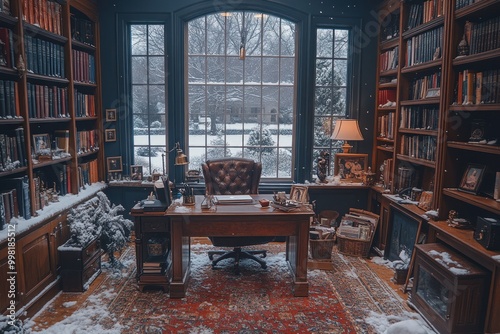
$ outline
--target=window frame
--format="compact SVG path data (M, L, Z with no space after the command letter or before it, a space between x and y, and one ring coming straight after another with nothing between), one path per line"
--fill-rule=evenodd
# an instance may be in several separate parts
M292 182L294 175L293 170L295 154L297 143L295 133L297 125L297 109L296 105L297 95L297 45L299 43L297 35L297 23L287 19L280 15L271 14L260 10L247 10L235 9L227 13L246 13L246 15L253 13L268 15L280 20L284 20L294 25L295 32L294 39L294 55L280 53L276 55L260 54L253 56L247 56L264 62L271 59L276 59L280 63L285 59L293 59L294 63L293 84L283 83L279 77L276 85L263 83L262 80L260 84L254 84L243 81L240 85L232 82L222 81L215 86L209 83L210 80L206 77L203 83L191 83L188 78L189 68L189 62L186 60L185 77L185 91L188 92L185 97L185 101L189 101L189 87L204 87L203 91L207 91L212 87L224 86L227 94L227 88L235 87L241 88L242 96L244 102L246 95L245 91L249 89L254 88L262 92L272 87L278 89L276 103L281 105L279 96L282 96L281 88L293 88L293 99L291 102L293 113L293 119L291 123L292 129L291 136L292 140L290 145L282 146L276 146L278 152L283 149L291 151L291 164L288 176L280 177L279 165L280 161L276 159L277 164L272 176L261 178L265 182ZM205 59L205 76L209 74L207 70L207 59L215 57L222 57L226 63L229 59L234 59L235 55L227 53L227 50L220 54L215 55L207 52L199 54L189 54L187 41L185 47L186 52L184 58L194 57L196 58L201 57ZM186 102L185 114L185 119L189 121L186 128L186 145L185 149L188 153L190 148L194 148L198 150L204 150L205 154L214 146L206 142L205 145L188 145L190 141L189 119L190 115L189 107ZM278 125L277 130L278 144L281 131L280 128L287 127L288 123L280 123L275 115L271 115L273 109L276 114L276 108L274 107L266 113L270 118L274 116ZM257 107L253 107L249 104L244 106L249 113L258 117L262 111L263 105L261 104ZM250 147L242 140L241 145L229 145L226 149L235 149L244 151ZM220 15L224 12L212 12L196 17L192 20L202 19L212 15ZM256 122L261 131L265 128L267 123L261 122ZM188 26L191 20L185 22L186 42L188 36ZM244 121L242 124L243 128L248 130L248 122ZM263 40L260 39L259 45L262 47ZM205 101L205 110L207 110L207 101ZM221 15L227 20L228 15ZM242 134L243 137L248 137L248 134ZM207 133L205 133L205 139L207 139ZM281 75L281 71L277 74ZM207 38L205 33L204 38ZM223 38L226 39L227 35Z
M311 111L314 106L314 79L311 73L315 72L316 28L353 28L353 42L357 51L353 54L352 69L353 79L350 84L351 93L349 111L350 118L359 117L359 108L362 44L361 18L345 18L312 16L284 5L258 0L250 2L244 2L220 4L201 2L172 13L164 13L116 14L117 37L116 68L116 93L119 97L104 107L117 109L120 115L120 122L116 123L118 142L105 144L105 156L123 155L124 170L128 170L133 163L134 155L131 135L132 123L131 113L126 113L130 106L129 69L130 64L127 63L127 24L131 23L142 24L165 24L166 49L168 74L167 81L167 118L169 126L167 136L167 149L171 148L178 141L183 149L186 142L188 124L185 120L184 110L187 103L185 93L185 65L188 61L184 58L186 41L185 22L196 17L215 12L227 10L243 10L265 12L294 22L297 26L297 42L296 49L297 61L296 80L297 84L296 95L296 146L294 150L295 158L292 162L293 182L301 183L310 179L313 172L311 161L316 158L312 156L314 119L314 115ZM186 169L174 165L174 153L166 154L166 169L171 179L177 183L182 182ZM290 182L273 182L265 180L260 186L261 192L285 191L289 190Z
M347 57L348 63L346 90L346 114L345 118L355 119L359 119L360 113L360 87L361 66L360 47L362 46L361 39L361 20L350 18L336 18L315 16L312 18L311 39L311 54L310 69L314 75L310 82L311 98L309 102L311 112L310 139L310 154L309 158L311 162L308 167L309 174L304 175L307 180L316 180L316 175L315 162L319 156L314 156L314 127L315 111L314 113L315 104L316 70L317 29L340 29L349 31L349 52L352 58ZM334 175L334 166L333 168L334 154L330 155L330 174ZM349 143L353 146L353 152L358 147L354 141ZM333 150L333 145L330 141L329 148L329 153ZM331 116L335 119L337 117Z

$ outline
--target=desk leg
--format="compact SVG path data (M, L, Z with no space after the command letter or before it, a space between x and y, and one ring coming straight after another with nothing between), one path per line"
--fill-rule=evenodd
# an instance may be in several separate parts
M170 284L170 298L181 298L185 297L189 277L190 257L190 238L182 235L182 220L171 220L171 241L172 263L172 272Z
M288 237L287 242L287 258L289 266L293 276L293 289L295 297L307 297L309 286L307 279L307 268L308 250L309 228L309 220L305 223L301 223L298 228L298 235Z

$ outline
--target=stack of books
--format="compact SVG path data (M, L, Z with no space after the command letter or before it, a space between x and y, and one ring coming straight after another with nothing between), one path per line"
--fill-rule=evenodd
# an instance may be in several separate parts
M163 263L159 262L144 262L143 265L143 273L146 274L161 274L164 272L164 268Z

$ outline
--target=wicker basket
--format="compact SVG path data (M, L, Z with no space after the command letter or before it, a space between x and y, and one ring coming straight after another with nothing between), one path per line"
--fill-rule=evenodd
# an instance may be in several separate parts
M332 251L334 243L334 239L328 239L324 240L310 240L310 250L312 259L331 259Z
M366 240L368 241L363 240L355 239L344 237L337 235L337 243L338 251L343 254L352 256L356 256L369 257L370 248L371 240Z

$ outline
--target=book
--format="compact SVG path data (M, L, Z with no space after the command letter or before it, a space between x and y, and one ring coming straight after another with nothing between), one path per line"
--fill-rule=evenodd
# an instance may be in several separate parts
M54 135L57 147L58 148L64 150L64 152L68 153L69 151L69 130L56 130L55 132L54 130Z
M249 195L215 195L214 197L218 204L234 204L247 203L251 203L253 202L253 198Z
M496 172L495 183L494 187L493 198L496 200L500 200L500 172Z

